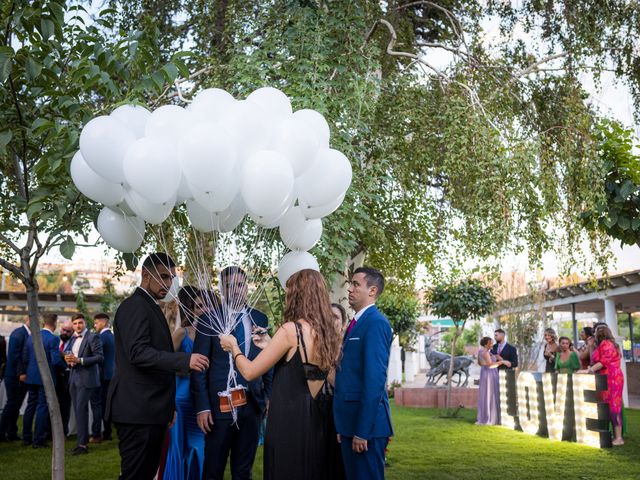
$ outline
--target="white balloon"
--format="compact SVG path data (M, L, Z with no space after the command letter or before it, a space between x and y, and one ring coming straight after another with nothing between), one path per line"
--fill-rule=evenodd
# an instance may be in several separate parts
M180 166L176 157L177 148L173 142L159 138L151 138L145 137L136 141L127 151L124 162L125 178L130 187L152 203L161 204L166 202L175 197L181 178Z
M276 127L274 137L273 149L283 153L291 163L295 176L298 177L308 169L312 163L318 150L318 142L316 134L313 131L304 121L291 117L282 122Z
M275 125L277 121L270 117L260 106L247 101L237 101L229 107L225 116L226 120L225 125L231 133L237 149L237 155L239 168L242 168L242 164L252 155L261 150L268 149L272 142Z
M190 186L185 177L183 172L181 176L180 182L177 193L176 204L180 204L185 202L187 200L193 200L193 194L191 190Z
M300 200L299 203L302 212L305 218L309 220L322 218L332 213L340 207L344 200L346 194L343 194L335 200L325 205L315 207L307 206L304 202Z
M204 122L196 125L183 136L178 145L178 154L183 173L189 183L204 191L210 191L217 188L234 167L236 162L236 152L232 136L229 132L220 125L208 122Z
M291 276L299 271L306 269L312 269L310 270L320 271L319 265L314 256L307 252L301 251L291 251L284 256L281 260L278 267L278 278L283 288L286 288L286 283Z
M293 117L306 123L315 133L321 148L329 148L330 136L330 128L324 116L315 110L307 109L302 109L293 113Z
M230 106L236 101L233 96L224 90L216 88L209 88L198 93L193 100L188 109L196 121L218 122L224 119L224 116Z
M216 228L216 221L213 213L208 210L197 202L188 199L186 203L187 209L187 213L192 227L201 232L213 232Z
M222 233L227 233L232 231L241 224L246 214L246 206L240 194L238 194L228 208L223 211L218 213L214 213L217 217L217 222L216 229Z
M238 193L240 185L240 181L239 176L235 170L230 174L225 176L221 184L214 189L204 191L191 184L191 189L194 199L202 206L211 212L219 212L228 208Z
M273 214L265 216L260 216L252 213L248 216L258 225L266 229L270 229L275 228L280 226L280 222L290 209L290 205L288 203L283 206L282 210Z
M281 153L270 150L263 150L250 157L245 164L242 173L241 193L249 212L257 216L270 217L282 211L284 206L290 203L293 194L294 180L293 170L287 159Z
M125 253L133 253L140 247L143 241L145 232L145 225L143 220L134 216L126 216L108 207L104 207L100 212L97 221L97 229L104 241L110 246L115 249Z
M309 250L319 241L322 235L323 228L321 219L307 220L304 216L300 207L292 207L284 216L280 221L280 225L279 232L284 244L292 250L300 250L304 251Z
M121 202L123 198L123 187L118 183L110 182L101 177L90 168L86 163L79 150L72 159L70 167L70 173L74 183L80 192L92 200L108 206L112 206Z
M175 197L162 204L156 204L143 197L135 191L127 188L124 193L127 205L132 209L136 216L151 224L159 224L163 222L168 218L172 211L176 201Z
M280 120L284 119L292 114L292 107L289 98L281 91L272 87L264 87L256 90L247 97L247 100L256 104L263 108L267 113Z
M136 215L132 208L128 205L128 204L125 198L124 200L111 209L122 214L126 216L134 216Z
M142 138L145 134L145 126L151 114L151 112L145 108L139 105L122 105L114 110L110 115L112 117L123 123L135 136L137 138Z
M318 206L325 205L330 203L346 192L352 180L352 169L349 161L343 153L333 149L325 149L318 152L311 167L301 176L298 182L299 199L308 206Z
M178 140L189 129L192 122L191 117L184 108L174 105L164 105L153 111L147 121L145 128L145 136L166 139L171 139Z
M120 183L124 182L123 163L125 153L129 147L135 140L134 134L122 123L114 118L107 116L99 116L88 122L82 130L79 142L81 151L84 159L94 172L109 181L115 183Z

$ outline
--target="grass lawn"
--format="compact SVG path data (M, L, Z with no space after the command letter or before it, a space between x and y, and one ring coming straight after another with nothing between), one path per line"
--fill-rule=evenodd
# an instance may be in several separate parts
M625 447L601 450L565 442L555 442L498 427L479 427L475 425L475 410L464 410L458 419L442 419L440 410L391 407L396 435L391 444L388 459L390 464L386 477L391 480L432 479L471 480L479 479L524 480L530 479L593 480L617 480L640 479L640 410L627 410L628 430ZM0 478L10 480L44 480L50 478L50 450L35 450L17 443L9 444L0 444ZM91 480L116 479L119 471L119 460L116 442L107 442L90 447L90 455L76 457L66 456L66 479L71 480ZM254 472L256 479L262 479L262 457L260 448ZM74 441L67 441L68 453L74 446Z

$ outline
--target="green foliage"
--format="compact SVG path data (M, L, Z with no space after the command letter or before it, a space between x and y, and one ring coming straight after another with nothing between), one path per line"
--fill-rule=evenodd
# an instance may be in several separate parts
M465 354L465 342L461 336L455 340L454 349L454 356L460 356ZM443 345L451 345L452 341L454 341L455 331L451 332L448 332L442 335L441 340L443 343Z
M427 305L432 314L442 318L452 318L457 331L463 329L467 320L479 320L484 316L491 313L496 303L492 289L483 285L481 281L474 279L467 279L452 283L443 283L432 288L427 294Z
M462 336L462 339L465 345L479 345L481 330L482 332L482 328L479 322L473 325L470 329L466 329Z
M117 294L113 283L110 278L105 277L102 281L102 290L100 293L101 296L100 305L101 312L108 314L112 318L117 308L122 301L124 296Z
M439 3L445 10L416 2L296 2L277 0L262 3L229 1L212 4L194 0L155 3L111 0L120 27L125 32L141 24L143 32L158 36L157 58L174 63L178 71L208 69L205 74L192 78L193 92L204 87L222 87L241 97L264 84L279 87L293 99L294 109L315 108L324 114L332 128L332 145L348 154L354 168L354 180L343 207L325 220L323 239L313 251L327 276L344 271L345 260L365 251L368 263L382 267L389 276L410 284L420 263L432 274L441 269L444 258L454 247L456 254L487 258L526 248L533 263L539 261L544 251L561 244L568 264L575 260L584 232L578 218L583 210L596 204L602 194L590 187L601 177L600 163L596 161L593 128L596 117L576 76L582 66L574 60L609 55L593 36L566 40L561 29L541 32L534 29L549 13L528 3L519 8L453 0ZM386 52L390 33L381 27L367 36L378 19L387 19L397 32L396 50L428 57L434 50L418 42L438 42L454 54L442 77L405 57L392 57ZM540 59L540 38L567 49L552 71L529 66ZM504 35L488 47L481 21L489 15L498 15ZM573 17L552 17L555 24L594 23L589 9L571 10ZM595 14L603 28L621 26L622 17L605 12ZM520 23L531 29L530 45L513 39ZM192 55L176 57L175 52L188 44ZM596 249L596 258L604 262L602 252ZM247 246L252 246L250 236L244 239ZM271 249L279 250L275 238ZM519 74L530 67L530 74Z
M36 269L38 258L57 245L65 258L71 258L76 250L74 235L86 236L97 214L97 206L79 193L72 183L69 173L70 160L77 149L81 127L94 116L106 113L119 102L139 100L148 102L151 95L158 96L167 82L173 81L179 71L172 62L160 63L154 33L133 30L122 35L115 30L115 11L103 10L93 22L82 5L52 0L32 2L4 2L1 28L4 33L0 47L0 165L2 176L0 183L0 230L2 234L2 256L11 264L18 263L14 256L20 253L14 245L27 235L27 250L33 261L29 268ZM22 276L28 280L33 275L22 271Z
M420 313L420 304L415 292L410 289L394 284L387 284L383 293L378 299L376 304L381 311L387 318L390 321L394 335L398 335L400 344L405 350L412 350L419 333L417 322Z
M603 198L593 209L585 210L582 215L582 221L586 228L599 230L624 244L633 245L640 245L640 158L634 153L633 132L622 127L618 122L607 121L598 125L597 136L599 142L598 154L603 164L605 173L598 185L604 192Z

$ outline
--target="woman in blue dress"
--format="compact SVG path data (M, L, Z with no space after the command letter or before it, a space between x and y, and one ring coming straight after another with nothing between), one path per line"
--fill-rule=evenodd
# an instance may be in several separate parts
M163 480L200 480L202 476L204 456L204 435L198 427L190 393L190 377L178 375L176 379L176 419L169 431L170 437ZM195 321L203 312L204 301L200 296L200 291L194 287L186 286L179 291L178 298L181 326L174 331L172 335L175 351L192 353L195 335Z

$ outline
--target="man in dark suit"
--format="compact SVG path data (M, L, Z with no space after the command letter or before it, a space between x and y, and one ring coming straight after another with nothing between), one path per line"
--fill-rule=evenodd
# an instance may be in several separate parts
M504 370L508 370L515 369L518 365L518 360L517 349L513 346L507 343L505 339L505 331L501 329L496 329L494 332L495 343L491 351L497 358L503 362L498 368Z
M57 377L56 382L56 395L58 399L63 427L64 435L68 435L70 415L71 405L71 399L69 391L69 383L70 367L65 363L65 368L61 369L56 372ZM60 342L59 349L63 359L64 353L69 347L74 332L71 320L66 320L60 327Z
M247 404L237 408L237 424L233 423L232 413L220 412L218 392L226 391L229 371L229 354L223 351L218 337L207 331L206 321L199 325L194 344L194 351L207 356L210 360L210 369L205 373L193 373L191 377L191 390L198 423L205 435L205 454L203 480L222 480L229 455L231 456L231 475L234 480L250 479L259 439L260 422L265 411L270 394L273 374L272 370L252 382L248 382L237 372L237 383L247 388ZM223 303L221 307L204 315L232 318L238 320L234 334L238 340L238 345L251 361L259 354L260 350L251 340L253 327L266 328L268 324L268 318L262 313L247 306L248 287L246 273L236 265L224 269L221 273L221 288L223 295ZM213 303L205 301L205 305Z
M336 371L334 403L334 419L347 479L377 480L384 478L384 451L393 432L386 388L387 374L392 337L392 330L389 322L374 304L384 288L384 278L380 272L372 268L362 267L354 271L349 289L349 303L356 314L350 322L343 343L342 358Z
M27 339L30 335L30 330L26 323L13 331L9 337L9 341L4 381L7 396L7 400L0 419L0 441L12 441L19 440L17 422L19 416L19 412L27 392L27 388L24 382L26 378L26 367L23 362L23 358L22 354Z
M69 387L75 415L77 432L77 446L72 450L72 455L88 454L89 430L89 401L94 391L100 386L99 373L100 365L103 361L102 343L98 335L88 330L85 318L82 314L77 314L72 317L74 333L69 346L71 353L65 355L65 360L71 368L69 379ZM94 415L101 415L101 412L93 412Z
M104 360L100 368L100 388L94 391L91 401L91 407L93 412L103 412L102 416L94 415L91 433L90 443L99 443L103 440L112 440L111 422L106 419L105 413L106 401L109 385L114 373L115 367L115 346L114 337L109 325L109 316L105 313L99 313L94 316L94 326L96 331L99 335L102 343ZM104 432L102 428L104 423Z
M115 315L114 328L116 367L108 392L106 417L114 423L118 433L121 462L120 480L152 480L156 474L167 429L175 416L175 373L187 373L191 370L204 371L209 365L207 358L196 353L174 352L170 331L158 302L166 296L175 276L175 263L166 253L152 253L143 262L141 284L132 295L123 301Z
M47 435L50 430L50 425L48 407L42 380L36 359L32 337L29 335L23 350L23 361L26 366L26 376L25 383L29 391L29 396L33 395L36 399L36 405L35 412L31 409L26 410L23 419L23 440L26 442L33 438L33 448L47 447ZM59 348L60 339L53 334L57 325L57 314L43 314L44 327L41 332L42 340L46 358L55 386L57 377L56 371L65 368ZM32 426L34 414L35 413L35 435L32 435Z

